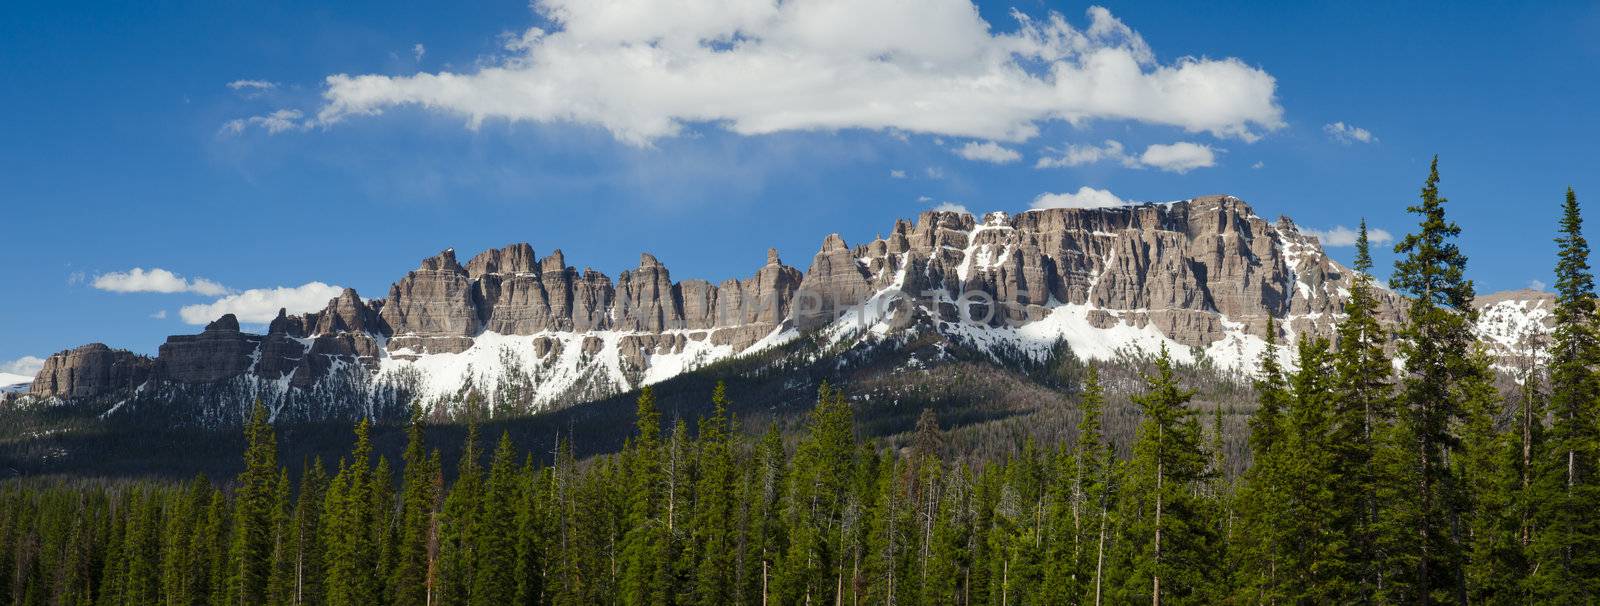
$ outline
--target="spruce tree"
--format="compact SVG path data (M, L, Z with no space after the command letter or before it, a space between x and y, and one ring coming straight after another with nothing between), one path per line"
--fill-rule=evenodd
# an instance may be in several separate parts
M1123 525L1119 538L1121 582L1113 603L1146 602L1154 604L1203 604L1217 601L1214 565L1215 532L1197 490L1207 478L1208 460L1199 424L1189 404L1195 392L1180 387L1169 354L1163 349L1156 361L1156 372L1148 376L1146 392L1133 397L1144 415L1134 446L1134 457L1130 464L1120 521Z
M1276 325L1269 316L1266 332L1266 346L1260 360L1260 369L1255 384L1257 407L1248 422L1252 463L1243 474L1239 491L1241 540L1236 560L1239 564L1239 596L1242 601L1267 604L1284 600L1286 595L1285 561L1290 547L1287 532L1289 528L1288 459L1293 454L1287 451L1285 417L1291 401L1290 391L1279 358Z
M731 526L736 508L734 490L737 471L734 459L732 429L728 415L728 401L725 384L719 380L712 395L713 412L710 417L701 421L699 429L699 475L695 492L694 533L693 541L699 552L693 591L694 601L705 606L731 603L734 593L733 577L735 543Z
M438 496L434 493L436 472L433 468L424 443L422 417L415 412L407 430L408 440L403 456L403 479L398 553L391 583L394 604L428 604L431 591L430 574L433 562L430 548L435 538L433 534Z
M1348 537L1347 546L1332 556L1339 570L1333 574L1343 600L1370 602L1376 591L1379 576L1374 529L1379 508L1375 483L1374 456L1378 439L1394 421L1392 382L1394 370L1385 349L1387 336L1377 317L1378 303L1373 291L1372 266L1367 225L1363 218L1358 229L1354 270L1344 307L1345 317L1338 323L1334 365L1337 376L1336 394L1328 438L1333 469L1329 479L1336 501L1331 526Z
M317 458L304 465L292 520L293 546L293 587L291 604L322 604L324 595L325 562L323 534L325 503L329 480L321 459Z
M786 603L834 601L841 594L838 589L843 572L841 553L848 481L853 477L855 449L853 413L843 393L825 384L819 390L818 401L808 420L807 433L798 445L788 479L787 508L784 519L787 529L787 550L774 581L773 602Z
M1533 489L1535 529L1532 543L1533 577L1528 581L1535 599L1552 603L1587 603L1600 599L1600 510L1600 432L1600 381L1593 366L1600 357L1600 336L1597 332L1594 278L1589 263L1589 246L1582 232L1582 217L1575 193L1569 187L1565 199L1557 244L1555 328L1550 357L1550 428L1546 447L1536 458L1537 481Z
M657 566L666 547L666 529L662 511L664 480L661 463L660 418L652 388L646 385L636 400L636 425L638 434L623 456L629 467L625 533L623 547L622 603L637 606L654 603L658 585Z
M516 456L508 433L503 433L491 459L490 471L476 528L477 543L474 555L477 560L469 604L476 606L499 606L512 603L517 591L515 533L517 500L519 495Z
M265 604L271 570L274 536L274 494L278 475L275 440L266 407L257 399L245 431L247 446L245 453L245 469L238 478L234 498L234 513L231 574L229 603L235 605Z
M480 462L478 425L473 421L469 426L458 464L456 481L449 489L440 515L437 590L438 603L446 605L468 605L475 574L478 513L482 504L483 482Z
M1461 229L1445 216L1446 199L1439 194L1436 157L1420 195L1421 202L1406 209L1420 217L1418 231L1403 238L1394 249L1402 257L1396 261L1391 287L1410 299L1405 319L1399 331L1399 350L1405 361L1399 397L1401 403L1397 427L1390 432L1392 454L1386 474L1387 494L1380 515L1382 565L1392 576L1384 582L1384 600L1427 603L1464 600L1463 549L1460 533L1461 515L1465 507L1460 478L1447 458L1460 441L1452 429L1464 420L1466 409L1459 389L1462 379L1475 373L1469 351L1476 339L1472 332L1474 288L1464 275L1467 260L1454 241Z

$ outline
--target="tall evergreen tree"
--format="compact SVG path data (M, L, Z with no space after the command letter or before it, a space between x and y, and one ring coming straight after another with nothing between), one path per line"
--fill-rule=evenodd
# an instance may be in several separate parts
M1114 601L1119 603L1186 604L1213 603L1221 598L1213 584L1216 537L1197 490L1207 478L1208 459L1199 423L1188 405L1195 392L1180 387L1169 355L1164 349L1156 362L1156 372L1147 377L1147 390L1133 398L1144 414L1134 446L1134 458L1130 464L1120 522L1124 525L1118 538L1121 581Z
M265 604L273 554L275 489L278 474L275 440L266 407L257 399L245 431L247 443L244 472L238 477L234 498L234 521L230 591L228 603L236 605Z
M657 566L666 547L666 529L662 514L664 479L661 462L660 418L652 388L646 385L636 400L636 425L638 433L625 455L629 470L628 479L627 520L623 548L623 603L634 606L654 603L658 586Z
M503 433L491 459L490 471L477 524L476 535L477 543L474 555L477 559L469 604L476 606L500 606L512 603L517 591L515 534L517 500L519 495L516 456L508 433Z
M440 516L437 591L438 603L451 606L468 604L475 575L478 513L481 507L484 489L480 461L478 425L473 421L469 426L458 464L457 478L445 498Z
M1249 420L1249 444L1253 461L1243 475L1239 492L1241 539L1237 557L1240 601L1269 604L1284 600L1286 595L1285 560L1291 547L1287 533L1289 527L1288 460L1292 456L1286 443L1285 416L1291 402L1290 390L1279 359L1276 325L1269 316L1266 334L1266 346L1259 362L1260 369L1255 384L1257 407Z
M293 543L293 586L291 606L324 604L324 555L323 528L326 494L329 482L325 468L320 457L304 465L292 523Z
M1550 356L1550 390L1549 413L1552 420L1546 449L1536 457L1537 481L1533 491L1535 528L1532 546L1534 573L1529 583L1536 600L1565 604L1588 603L1600 599L1600 514L1595 505L1600 502L1600 396L1600 382L1594 367L1600 356L1600 336L1597 332L1594 278L1589 262L1589 246L1582 232L1582 217L1575 193L1570 187L1566 194L1557 242L1555 329Z
M398 553L391 583L394 604L428 604L432 595L432 546L436 539L434 535L438 498L435 489L437 472L425 448L421 413L415 413L407 431L408 441L402 458L403 476Z
M1467 260L1454 241L1461 229L1445 216L1446 199L1439 194L1436 157L1420 195L1420 202L1406 209L1420 217L1418 231L1403 238L1394 249L1402 257L1396 261L1391 287L1411 300L1399 331L1400 352L1405 361L1400 393L1401 411L1388 448L1393 449L1386 480L1390 498L1384 498L1380 519L1382 565L1394 575L1383 584L1388 601L1425 603L1463 600L1464 596L1461 514L1465 508L1460 478L1447 457L1461 443L1452 429L1463 421L1467 411L1459 388L1463 379L1476 373L1469 351L1476 338L1472 333L1474 288L1464 275Z
M1355 272L1344 307L1345 316L1336 327L1335 370L1338 378L1328 441L1332 458L1332 473L1328 480L1336 500L1331 526L1348 536L1347 547L1329 556L1338 559L1334 582L1340 584L1342 600L1371 602L1379 582L1374 529L1379 508L1375 483L1374 456L1378 439L1395 420L1392 399L1393 367L1385 350L1387 335L1378 319L1378 302L1373 292L1372 265L1367 227L1364 218L1359 226L1356 244Z
M699 428L699 476L695 492L694 542L698 547L698 561L695 572L694 601L705 606L728 604L732 601L735 588L733 578L735 547L732 526L735 508L734 493L737 472L734 459L732 431L725 384L719 381L712 394L713 414L701 421Z
M853 411L842 393L825 384L819 390L818 403L810 415L805 436L798 445L788 480L787 510L784 517L788 533L787 551L780 566L772 601L777 603L832 602L839 598L844 565L842 554L848 482L853 477L855 449Z

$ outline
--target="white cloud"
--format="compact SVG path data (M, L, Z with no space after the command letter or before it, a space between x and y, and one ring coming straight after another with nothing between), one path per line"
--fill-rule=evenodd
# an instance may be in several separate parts
M925 168L924 173L928 178L937 180L945 177L943 170L939 168L930 166L930 167Z
M1079 166L1107 161L1116 162L1128 168L1155 168L1171 172L1184 173L1192 169L1215 166L1215 152L1209 146L1186 142L1149 145L1140 156L1133 156L1127 153L1122 143L1114 140L1106 140L1102 146L1070 144L1065 150L1046 150L1058 154L1054 156L1042 156L1035 164L1035 168L1041 169Z
M1265 166L1263 161L1256 161L1250 168L1257 170L1261 169Z
M243 79L230 82L226 86L231 89L237 91L263 91L275 89L278 85L273 82L262 80Z
M258 126L264 129L270 134L277 134L281 132L292 130L306 130L313 126L313 122L309 120L302 120L303 114L299 110L287 109L281 109L264 116L254 116L243 119L236 119L225 122L218 134L241 134L248 126Z
M203 278L186 279L166 269L158 268L148 270L137 267L125 272L112 272L99 275L93 279L91 286L99 290L122 293L145 292L168 293L191 293L209 296L219 296L228 292L227 288L216 282Z
M166 319L168 315L167 310L163 309L153 313L150 317L153 319L162 320Z
M1125 154L1123 144L1114 140L1106 140L1103 146L1069 144L1066 150L1056 157L1042 156L1035 164L1035 168L1042 169L1080 166L1105 161L1115 161L1130 167L1138 167L1138 160Z
M240 96L246 99L254 99L262 97L273 91L278 87L277 83L263 80L243 79L229 82L226 86Z
M45 360L35 356L24 356L11 361L0 363L0 373L2 373L32 377L37 375L41 369Z
M81 271L74 271L68 274L67 283L69 285L77 285L85 282L87 278L85 272Z
M211 303L184 306L180 310L180 317L184 322L194 325L204 325L228 313L234 314L241 323L265 324L275 318L281 307L291 314L306 313L325 308L329 300L337 297L344 290L338 286L332 286L319 282L312 282L296 287L280 287L264 289L252 289L221 298Z
M959 155L968 160L988 162L998 164L1004 164L1019 160L1022 156L1016 151L991 141L981 143L975 142L969 142L954 151Z
M932 207L931 210L938 212L954 212L966 214L971 214L965 206L958 203L946 201Z
M904 170L898 169L891 169L889 173L890 178L897 179L907 179L907 174Z
M1341 121L1327 124L1323 128L1325 133L1334 140L1347 145L1353 143L1373 143L1378 142L1378 138L1366 129L1347 124Z
M426 47L421 43L416 43L412 49L412 53L416 61L421 61L426 53Z
M1139 158L1140 164L1170 172L1185 173L1196 168L1210 167L1215 165L1215 153L1209 146L1187 142L1178 142L1171 144L1157 144L1149 146Z
M1355 245L1359 234L1357 230L1340 225L1327 229L1301 228L1300 231L1317 237L1324 247L1347 247ZM1382 229L1368 228L1368 241L1373 244L1385 244L1393 241L1393 235Z
M1538 291L1544 291L1547 286L1543 281L1535 279L1528 281L1526 286L1528 289Z
M1083 186L1075 193L1044 193L1036 197L1032 204L1032 209L1069 208L1102 208L1122 206L1130 203L1107 190Z
M743 135L809 130L870 129L1015 142L1035 137L1042 121L1126 120L1248 140L1285 125L1273 75L1237 59L1182 58L1160 63L1142 37L1102 7L1088 9L1089 26L1079 30L1057 12L1038 19L1013 10L1018 26L1013 32L995 34L970 0L773 1L769 0L615 0L535 0L533 7L553 24L550 30L534 28L508 39L502 56L485 58L472 71L406 75L338 74L328 75L316 121L325 125L406 105L463 116L474 129L487 120L575 123L603 127L619 140L638 145L679 134L687 124L714 124Z

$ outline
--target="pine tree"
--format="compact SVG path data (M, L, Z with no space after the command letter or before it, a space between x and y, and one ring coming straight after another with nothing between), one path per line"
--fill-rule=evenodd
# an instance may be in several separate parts
M774 582L772 602L787 603L834 601L840 595L838 578L843 576L842 549L847 486L854 473L854 436L853 413L844 395L825 384L819 390L818 403L810 415L806 435L798 445L790 474L785 518L788 546Z
M327 494L323 535L327 549L327 574L325 587L328 606L352 606L378 604L382 601L382 583L377 569L381 551L381 545L375 532L378 515L375 482L390 482L390 478L378 478L372 467L369 421L362 419L355 428L356 441L348 465L342 465Z
M477 559L469 604L476 606L499 606L512 603L517 591L515 531L517 499L519 495L516 456L508 433L503 433L491 460L490 471L476 530L477 543L474 555Z
M1115 452L1104 430L1105 400L1097 366L1090 365L1085 375L1083 392L1079 400L1080 419L1076 444L1073 454L1073 523L1071 575L1075 582L1071 585L1072 593L1065 597L1079 596L1078 603L1099 603L1103 592L1103 568L1110 517L1115 505L1113 488Z
M1391 287L1411 300L1399 336L1405 371L1401 382L1399 420L1387 448L1392 449L1385 480L1387 493L1380 518L1382 564L1393 576L1384 583L1385 599L1398 602L1460 601L1464 599L1463 552L1459 523L1464 506L1459 477L1448 460L1448 453L1460 443L1452 428L1462 422L1466 413L1459 389L1462 379L1474 373L1468 353L1475 339L1472 332L1474 292L1472 282L1463 277L1467 260L1454 242L1461 229L1445 215L1446 199L1439 195L1436 157L1420 196L1421 202L1407 209L1420 216L1418 231L1403 238L1394 249L1403 257L1396 261Z
M657 564L661 561L667 538L663 508L664 479L661 462L660 427L660 414L656 407L652 387L645 386L636 401L636 423L638 434L623 457L629 466L626 532L623 547L623 603L633 606L655 603L658 588Z
M484 491L480 459L478 425L474 422L469 424L459 461L456 481L449 489L440 515L437 590L438 603L453 606L468 604L475 574L476 558L473 554L477 544L477 524Z
M1269 316L1266 334L1266 347L1260 359L1260 370L1254 386L1258 395L1257 408L1249 420L1249 443L1253 462L1244 473L1239 491L1241 540L1236 561L1240 567L1240 599L1246 602L1268 604L1284 600L1286 595L1285 559L1290 548L1287 533L1290 524L1287 467L1290 455L1286 441L1285 416L1291 401L1290 391L1278 357L1277 328Z
M1524 522L1518 504L1524 499L1522 483L1520 432L1502 431L1495 420L1502 414L1503 403L1493 373L1489 371L1488 354L1479 346L1473 355L1480 359L1474 366L1484 371L1463 379L1461 390L1467 415L1461 426L1462 449L1452 460L1458 466L1470 512L1466 525L1469 552L1465 571L1468 602L1478 604L1530 603L1521 586L1530 573L1521 536Z
M319 458L304 465L292 521L293 560L292 564L293 589L290 604L322 604L324 595L324 557L323 526L325 503L329 481L323 464Z
M1329 556L1335 559L1338 571L1331 574L1341 601L1371 602L1380 580L1374 532L1378 507L1374 461L1377 440L1395 420L1392 402L1392 378L1394 369L1385 351L1386 335L1377 318L1378 306L1370 273L1372 265L1367 227L1364 218L1359 225L1353 276L1344 308L1345 316L1336 327L1337 340L1335 352L1336 394L1328 439L1332 461L1332 474L1328 480L1337 501L1330 525L1349 538L1346 548Z
M246 427L245 469L238 478L234 498L234 525L231 557L232 563L229 603L235 605L265 604L271 570L274 536L274 494L278 475L275 440L266 408L258 399L254 406L251 419Z
M747 500L750 508L746 559L750 568L742 592L750 604L768 604L772 588L773 570L786 550L786 529L782 522L782 499L787 483L786 472L789 467L781 435L776 424L771 424L759 442L755 455L755 464L750 472L749 488Z
M415 412L408 428L408 441L403 456L403 480L398 553L391 583L394 604L427 604L431 595L431 571L433 562L430 548L435 538L433 534L438 497L435 493L435 478L438 472L433 468L424 443L422 417Z
M710 418L701 421L698 434L699 448L699 476L695 492L694 543L699 549L699 559L695 572L694 601L705 606L715 606L730 603L734 593L733 564L735 548L731 524L734 519L734 491L737 474L734 460L732 430L727 410L729 405L725 385L719 381L712 395L713 412Z
M1292 376L1290 405L1285 416L1282 448L1279 459L1283 493L1287 498L1279 530L1284 547L1280 567L1284 598L1295 603L1338 603L1344 601L1336 580L1344 576L1338 555L1345 551L1348 536L1331 526L1337 501L1330 479L1334 469L1328 441L1330 413L1334 408L1333 371L1327 339L1302 340L1298 348L1298 369Z
M288 604L292 602L293 588L293 539L291 511L291 497L292 491L287 469L280 466L278 476L273 492L271 513L272 519L272 536L271 559L267 588L266 603L271 604Z
M1198 494L1199 485L1207 479L1208 462L1199 424L1188 404L1195 393L1179 386L1169 354L1163 348L1145 392L1133 398L1144 414L1134 446L1134 458L1130 463L1120 522L1124 525L1118 538L1121 582L1113 602L1126 603L1150 601L1154 604L1212 603L1218 596L1212 582L1216 563L1211 550L1215 546L1214 527L1205 517L1205 509Z
M1589 263L1589 246L1582 232L1582 217L1575 193L1568 188L1561 218L1556 282L1557 295L1553 344L1550 353L1550 427L1546 449L1536 455L1537 482L1533 488L1534 526L1532 554L1534 573L1528 583L1536 600L1552 603L1586 603L1600 599L1600 514L1594 504L1600 503L1600 425L1595 421L1600 412L1600 380L1593 367L1600 354L1600 336L1596 320L1594 278Z

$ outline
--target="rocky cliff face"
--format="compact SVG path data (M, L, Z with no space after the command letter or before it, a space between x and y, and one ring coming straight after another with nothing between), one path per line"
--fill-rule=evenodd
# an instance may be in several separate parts
M114 350L103 344L93 343L55 354L47 358L41 370L31 384L30 394L66 398L84 398L126 389L132 389L157 376L155 360L122 350Z
M1104 358L1131 349L1170 348L1180 359L1205 354L1224 367L1247 370L1259 359L1269 318L1277 321L1284 343L1304 334L1330 334L1354 276L1286 218L1268 222L1235 197L1215 196L1180 202L1099 209L1037 210L1014 215L925 212L914 221L898 221L886 235L853 247L837 234L827 236L804 272L784 264L774 249L749 279L674 281L666 266L649 253L615 280L597 271L570 267L559 249L541 258L528 243L482 252L461 265L451 249L429 258L391 286L385 298L365 300L348 289L319 312L296 316L280 313L263 336L245 333L226 315L197 335L172 336L154 359L93 345L54 355L31 389L36 397L91 398L147 384L186 389L226 384L212 411L222 417L239 414L241 397L262 397L282 414L327 415L330 398L368 412L401 398L439 401L473 388L496 405L538 410L652 383L714 361L810 335L826 345L847 348L904 334L936 333L964 347L1039 355L1062 339L1083 357ZM1486 298L1489 340L1542 324L1524 320L1542 304L1525 297ZM1397 320L1403 300L1379 288L1384 319Z

